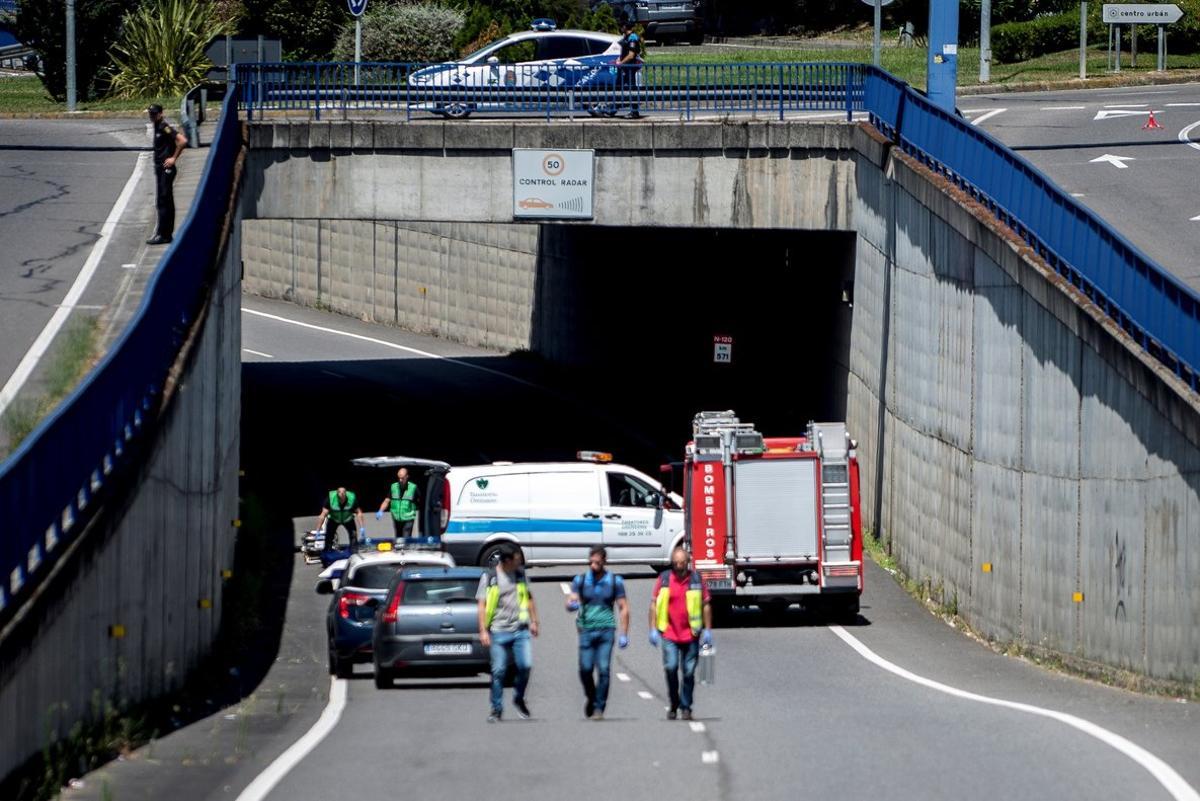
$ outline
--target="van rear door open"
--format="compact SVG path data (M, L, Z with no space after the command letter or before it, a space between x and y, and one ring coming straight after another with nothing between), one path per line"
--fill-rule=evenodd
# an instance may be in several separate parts
M401 456L389 457L366 457L352 460L352 464L358 467L379 468L392 468L397 470L401 467L423 472L425 477L424 484L417 484L421 492L417 534L421 536L434 536L440 539L446 528L448 512L444 499L446 481L445 476L451 466L443 461Z

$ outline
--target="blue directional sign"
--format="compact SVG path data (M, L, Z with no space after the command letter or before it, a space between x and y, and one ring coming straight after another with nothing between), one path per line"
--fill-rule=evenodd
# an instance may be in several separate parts
M350 12L353 16L358 17L362 16L365 12L368 0L347 0L347 4Z

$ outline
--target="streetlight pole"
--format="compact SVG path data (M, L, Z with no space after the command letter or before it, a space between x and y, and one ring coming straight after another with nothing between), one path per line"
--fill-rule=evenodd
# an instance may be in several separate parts
M874 0L873 7L874 14L873 25L873 46L872 50L873 58L873 65L878 69L881 65L881 16L882 0Z
M981 4L980 29L980 56L979 77L980 83L990 83L990 68L991 58L990 39L991 17L991 0L982 0Z
M68 112L74 112L76 108L76 46L75 23L75 0L66 0L66 104Z

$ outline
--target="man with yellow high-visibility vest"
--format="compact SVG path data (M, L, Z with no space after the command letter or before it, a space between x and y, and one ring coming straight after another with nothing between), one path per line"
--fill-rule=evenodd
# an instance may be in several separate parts
M481 644L490 650L491 681L489 722L500 722L502 715L503 686L510 658L516 667L512 702L520 717L527 720L531 714L524 698L532 667L532 638L538 635L539 627L537 609L522 570L517 547L510 543L499 547L499 562L481 577L476 596L478 603L478 622Z
M394 535L397 541L412 536L418 511L419 495L416 483L409 480L408 468L401 467L397 473L397 481L391 484L388 497L384 498L376 512L376 520L381 519L385 511L390 510L394 528Z
M328 497L322 508L316 528L324 532L324 550L328 551L334 548L338 527L346 528L349 539L349 547L352 552L356 552L358 548L358 535L365 532L362 511L357 502L356 494L342 486L328 493Z
M650 642L651 646L661 646L670 704L667 716L671 721L681 716L683 720L692 720L694 677L700 646L712 644L712 613L709 592L699 574L691 568L689 554L683 547L676 547L671 556L672 568L660 574L653 590L649 612Z

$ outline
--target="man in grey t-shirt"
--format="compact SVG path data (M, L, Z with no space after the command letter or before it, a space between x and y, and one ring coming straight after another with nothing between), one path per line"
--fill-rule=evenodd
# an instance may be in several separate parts
M481 644L490 649L491 685L489 722L498 722L502 715L503 684L510 654L516 669L513 698L513 704L521 718L530 718L530 713L524 697L532 667L532 638L538 635L538 623L536 607L520 568L519 553L514 545L501 546L500 559L496 566L481 578L477 592L479 629Z

